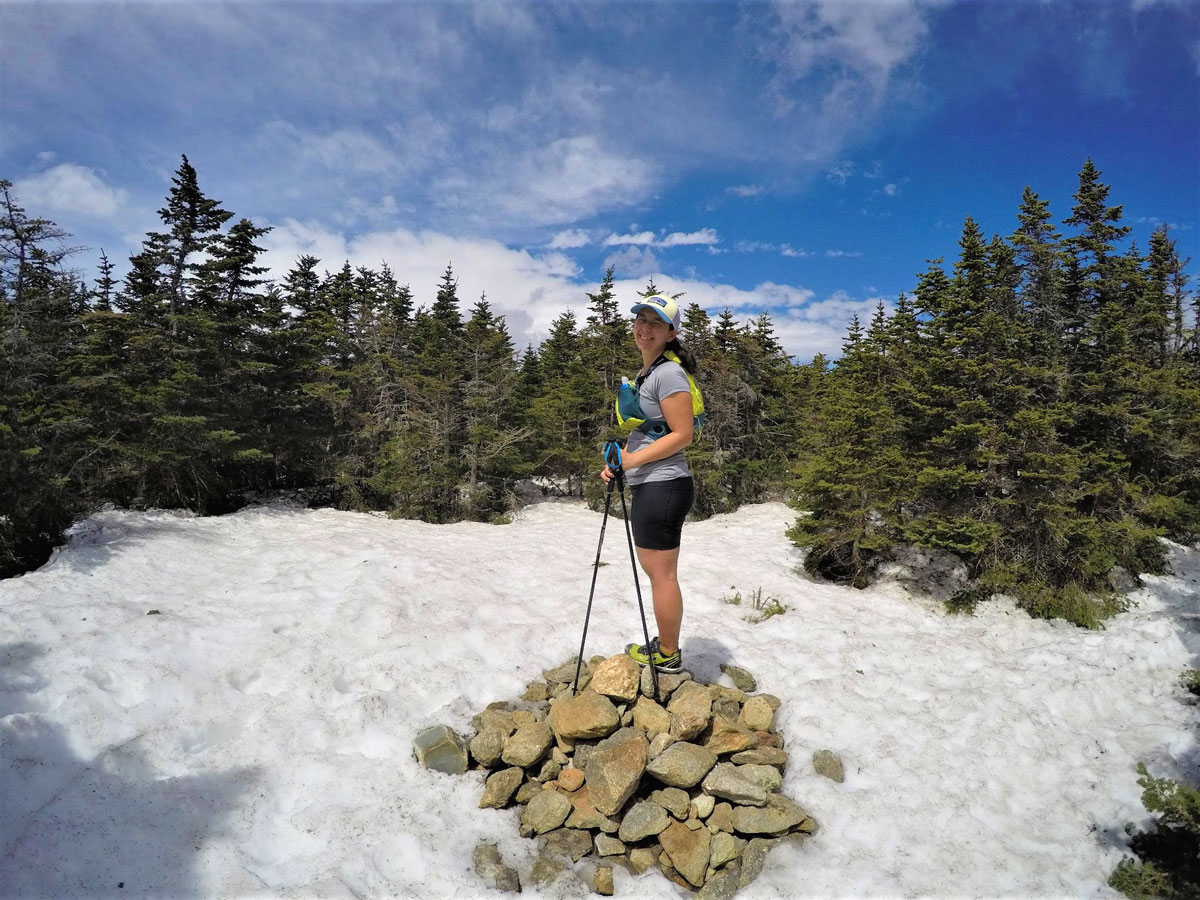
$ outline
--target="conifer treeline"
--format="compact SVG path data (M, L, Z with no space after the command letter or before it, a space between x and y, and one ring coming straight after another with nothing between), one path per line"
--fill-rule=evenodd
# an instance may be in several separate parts
M586 295L587 321L563 311L542 346L516 353L505 323L483 295L464 313L449 264L429 306L417 306L413 291L386 266L325 271L316 257L303 256L278 284L265 281L257 242L266 231L234 216L200 190L195 170L184 156L160 215L162 230L148 234L119 284L106 257L92 286L66 269L61 230L47 220L29 217L3 184L0 275L0 572L10 574L38 564L73 520L107 503L133 508L184 507L211 514L237 508L251 491L302 488L313 502L444 522L462 519L495 520L513 507L517 485L534 477L576 497L596 488L602 441L614 434L611 404L616 384L641 364L629 331L628 300L617 302L610 269L596 293ZM715 324L694 304L686 310L691 345L705 361L708 407L714 423L696 451L701 511L710 513L760 498L783 483L796 432L788 417L796 375L765 318L739 328L728 311Z
M1108 575L1116 565L1137 573L1162 571L1164 554L1159 535L1187 536L1200 531L1200 362L1195 331L1186 328L1188 305L1195 320L1197 296L1188 294L1185 267L1165 227L1153 232L1147 254L1117 245L1129 232L1090 159L1083 167L1066 238L1054 227L1047 203L1026 187L1014 235L986 240L974 220L966 220L952 273L934 259L920 277L912 298L902 296L890 318L880 309L866 328L852 321L837 367L820 380L820 420L796 457L802 508L810 510L790 532L796 543L811 547L805 566L815 573L857 585L867 584L875 567L903 544L954 553L967 563L972 586L956 598L961 605L1004 592L1035 614L1093 625L1114 606Z
M265 282L258 241L266 232L204 195L185 156L161 211L162 231L149 234L119 284L106 257L90 286L68 271L62 233L52 222L28 216L4 185L0 242L0 572L36 566L72 520L104 504L220 512L241 506L250 491L302 488L313 502L440 521L495 520L514 506L516 486L534 477L595 500L600 445L612 432L611 400L620 376L638 368L625 299L616 300L611 269L587 300L585 321L565 310L542 345L516 352L505 324L483 295L464 313L449 264L427 308L389 267L324 270L319 259L303 256L279 283ZM728 309L713 320L695 303L685 309L685 340L698 359L709 419L690 456L698 484L696 513L706 515L798 489L803 514L793 532L814 572L861 586L895 549L906 544L956 552L969 564L978 595L1006 589L1036 612L1089 621L1114 564L1147 571L1162 564L1155 535L1200 529L1200 399L1196 339L1184 311L1197 304L1168 231L1156 230L1145 257L1133 246L1119 250L1127 231L1089 161L1063 238L1052 223L1047 204L1027 189L1015 235L986 239L969 219L951 273L935 260L889 318L882 306L866 328L853 321L840 362L789 360L765 315L740 327Z

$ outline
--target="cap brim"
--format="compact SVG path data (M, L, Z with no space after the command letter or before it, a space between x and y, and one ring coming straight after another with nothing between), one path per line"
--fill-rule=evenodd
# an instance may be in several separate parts
M631 312L635 315L643 309L649 309L656 313L668 326L675 328L674 322L670 319L662 309L651 304L636 304L631 308Z

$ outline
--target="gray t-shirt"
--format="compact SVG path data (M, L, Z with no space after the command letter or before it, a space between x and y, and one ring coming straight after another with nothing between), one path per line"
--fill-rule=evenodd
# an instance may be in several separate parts
M639 403L649 419L665 420L661 406L661 400L678 392L691 393L687 374L680 364L668 360L658 365L642 384L639 393ZM630 485L675 479L691 475L683 450L672 455L629 470L626 479ZM633 452L653 442L642 432L636 429L630 433L626 450Z

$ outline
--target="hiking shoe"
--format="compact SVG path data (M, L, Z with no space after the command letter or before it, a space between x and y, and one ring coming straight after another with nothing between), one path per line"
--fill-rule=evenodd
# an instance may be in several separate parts
M672 673L679 672L682 667L681 651L677 649L672 655L664 655L660 649L658 636L650 641L649 647L633 643L627 645L625 649L626 654L642 665L648 665L652 655L655 668L660 671Z

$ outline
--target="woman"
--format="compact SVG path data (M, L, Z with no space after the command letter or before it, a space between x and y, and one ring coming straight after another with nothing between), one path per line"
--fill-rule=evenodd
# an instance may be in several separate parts
M664 671L678 671L683 667L679 641L682 613L682 599L677 572L682 524L694 501L694 484L683 452L693 441L694 415L689 372L694 371L694 361L679 341L680 313L675 300L653 295L634 305L633 334L643 362L635 389L639 416L646 423L632 431L620 461L632 494L632 530L638 561L650 579L658 634L648 646L629 644L625 652L644 666L652 657L656 667ZM606 485L615 475L607 465L600 474ZM678 358L678 362L665 357L666 352Z

